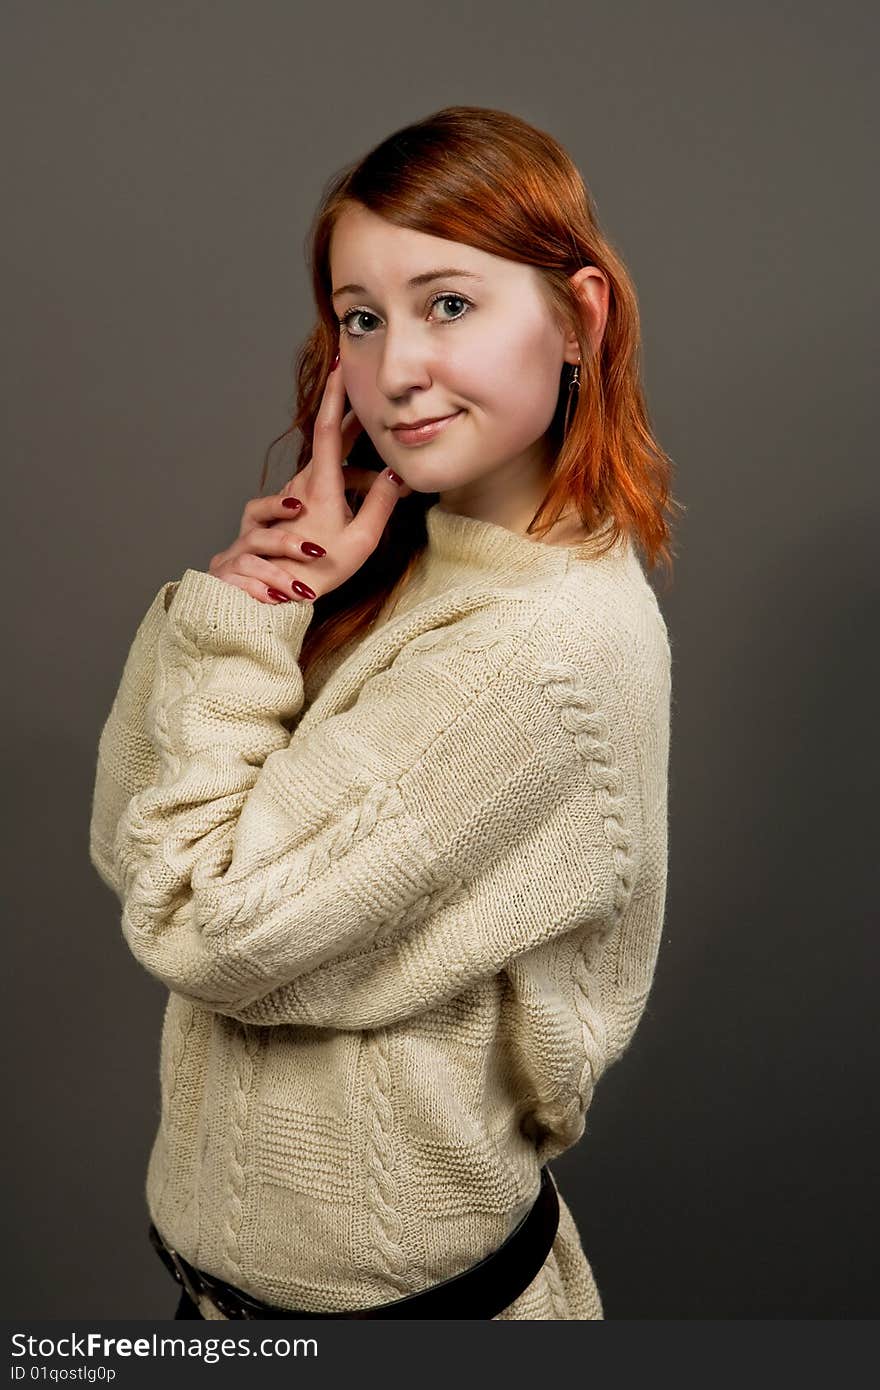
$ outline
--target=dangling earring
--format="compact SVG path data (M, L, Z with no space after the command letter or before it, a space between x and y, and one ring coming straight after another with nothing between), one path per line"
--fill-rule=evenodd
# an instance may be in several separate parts
M580 359L574 364L574 370L569 384L568 395L564 420L563 435L568 432L569 419L573 398L573 393L576 389L579 394L580 380Z

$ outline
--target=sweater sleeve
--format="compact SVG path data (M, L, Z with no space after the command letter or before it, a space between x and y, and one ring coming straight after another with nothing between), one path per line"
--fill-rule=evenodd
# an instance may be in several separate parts
M309 605L268 606L203 572L187 570L158 631L143 722L155 756L155 775L123 806L109 850L106 807L125 774L118 771L124 740L118 713L103 734L95 795L94 861L123 901L122 931L138 962L173 991L245 1023L353 1028L382 1026L435 1006L501 969L513 957L587 922L604 932L620 915L632 891L639 841L636 796L624 785L607 734L616 655L599 642L586 676L539 642L541 616L517 633L501 664L455 642L406 653L366 681L348 707L288 729L304 703L298 655L314 609ZM138 638L125 670L136 686Z
M146 728L146 708L152 692L158 637L166 621L166 612L177 586L177 581L170 581L159 590L138 628L125 663L117 692L100 737L98 748L97 775L93 792L90 828L90 859L103 881L120 897L123 891L113 852L113 838L121 815L133 795L151 784L159 774L159 758Z

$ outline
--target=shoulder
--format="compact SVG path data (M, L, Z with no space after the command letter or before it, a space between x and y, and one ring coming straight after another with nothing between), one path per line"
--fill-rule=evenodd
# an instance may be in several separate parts
M543 705L554 710L560 727L572 739L594 789L605 788L613 798L621 797L627 820L655 827L662 824L666 804L672 699L671 656L665 625L655 596L637 562L634 570L628 562L616 573L608 570L586 575L573 568L560 588L545 623L536 627L518 662L530 664L529 677L541 691Z
M468 620L483 631L507 627L521 635L520 646L535 656L557 654L563 659L592 664L598 662L618 672L636 666L670 666L671 656L668 633L658 601L634 550L629 546L593 563L572 558L567 567L557 575L544 577L538 582L501 594Z
M414 630L404 634L397 660L404 662L432 653L439 657L485 653L510 659L519 653L525 660L558 657L593 663L603 657L615 670L636 663L670 660L667 629L653 591L631 547L596 562L570 561L556 572L501 583L456 604L450 594L412 612Z
M542 711L555 713L571 734L598 711L605 738L630 747L656 741L668 723L671 685L669 644L657 601L637 561L616 567L572 566L560 574L486 598L468 612L451 615L405 642L392 664L396 674L410 673L414 690L422 690L427 673L436 677L431 699L438 700L448 680L475 699L489 699L519 723L526 713L533 735L547 734Z

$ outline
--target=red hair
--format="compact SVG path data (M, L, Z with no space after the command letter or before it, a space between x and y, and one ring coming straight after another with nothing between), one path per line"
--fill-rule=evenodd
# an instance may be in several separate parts
M671 571L670 528L663 512L685 509L670 497L671 461L652 435L640 378L640 321L635 289L622 261L599 228L591 196L571 158L553 137L511 114L485 107L449 106L393 134L330 181L310 231L312 282L319 319L298 352L296 363L296 410L289 428L267 447L259 486L265 486L271 449L298 429L303 436L295 471L301 471L311 456L315 420L337 344L339 326L332 306L329 249L335 222L347 205L360 204L392 223L536 267L551 310L563 328L575 327L581 354L580 386L564 432L569 377L563 370L557 410L549 430L557 451L548 490L528 530L542 536L572 506L590 534L609 519L609 530L596 543L601 554L626 532L652 570L659 559ZM403 585L428 540L424 516L439 494L413 493L397 503L377 548L351 579L320 598L300 655L303 669L370 628L386 601ZM599 350L592 352L577 293L568 279L585 264L598 267L608 279L610 290L607 322ZM363 431L349 457L360 466L382 469L385 464ZM354 511L359 499L348 496Z

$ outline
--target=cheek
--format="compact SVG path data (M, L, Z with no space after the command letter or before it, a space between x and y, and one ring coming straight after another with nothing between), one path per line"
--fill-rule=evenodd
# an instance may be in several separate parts
M365 427L373 427L380 413L381 407L375 387L374 378L362 365L347 363L343 369L343 380L349 405Z
M366 382L365 373L349 360L341 364L338 370L342 371L344 384L347 396L353 405L355 399L362 399Z
M560 384L559 343L550 337L543 325L538 325L532 331L513 336L493 335L491 342L483 345L469 357L467 378L462 377L462 386L468 393L507 435L514 436L531 433L534 438L546 429L556 408Z

